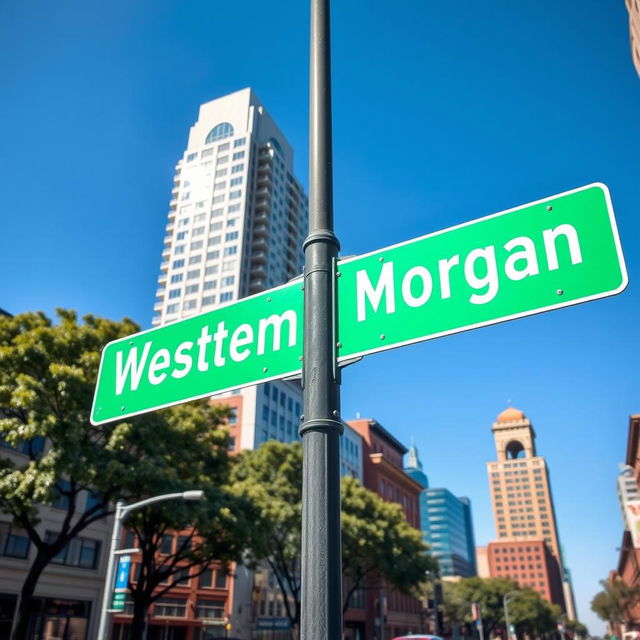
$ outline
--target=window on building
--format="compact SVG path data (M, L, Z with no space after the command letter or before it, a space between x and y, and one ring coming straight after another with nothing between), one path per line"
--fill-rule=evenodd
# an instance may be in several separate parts
M228 209L228 213L230 213L235 212L240 210L240 204L238 203L230 205L229 205Z
M196 617L200 619L223 620L225 617L224 601L202 599L198 599L196 605Z
M239 151L234 153L233 154L233 158L232 156L233 161L239 160L245 157L245 152L243 151Z
M173 260L172 268L175 269L183 267L185 263L184 259Z
M229 193L229 200L237 199L241 197L242 193L242 190L234 190Z
M19 533L12 529L8 523L0 523L0 554L9 557L24 559L28 557L30 546L30 541L28 536Z
M200 254L198 255L190 256L188 264L191 265L200 263L202 260L202 255Z
M190 250L197 250L202 248L203 246L203 240L197 240L199 241L195 241L190 244Z
M231 292L225 292L220 295L220 301L221 303L233 300L233 293Z
M196 270L191 270L187 272L187 280L199 278L200 274L200 269L194 269Z
M166 309L166 313L169 314L177 313L179 306L178 304L169 304Z
M237 254L238 248L237 246L232 246L224 248L223 253L224 256L234 255Z
M192 153L187 155L186 160L187 162L191 162L197 158L198 154L199 153Z
M68 545L56 556L51 561L52 563L89 569L95 569L98 563L100 545L99 541L80 537L76 537L70 541ZM50 544L57 539L58 534L51 531L47 531L45 537L46 542Z
M220 164L226 163L228 161L229 157L228 155L223 155L225 156L219 156L217 159L217 163Z
M188 285L185 289L185 294L190 294L197 293L199 289L199 285L198 284L194 284L192 285Z
M161 597L156 601L154 609L154 615L157 617L186 617L187 598Z
M205 144L207 144L233 136L234 132L233 126L227 122L222 122L214 127L209 133L206 138Z
M239 138L234 141L234 148L236 148L245 144L246 139L244 136L243 138Z

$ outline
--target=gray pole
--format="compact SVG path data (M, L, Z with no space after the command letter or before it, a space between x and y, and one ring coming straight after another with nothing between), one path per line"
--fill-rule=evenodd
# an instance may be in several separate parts
M110 600L112 595L114 580L115 552L119 544L122 528L122 518L124 503L120 501L117 501L109 553L106 576L100 615L99 627L97 637L98 640L107 640L108 635L108 631Z
M343 427L340 420L339 377L336 361L335 274L339 243L333 231L332 155L329 0L311 0L310 103L310 193L309 234L304 243L305 260L304 283L304 348L303 365L304 415L300 430L304 452L303 473L301 628L301 640L334 640L342 637L342 622L339 445Z

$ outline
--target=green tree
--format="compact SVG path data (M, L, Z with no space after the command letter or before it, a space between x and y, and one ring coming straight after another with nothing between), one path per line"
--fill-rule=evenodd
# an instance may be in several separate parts
M234 492L251 500L260 511L253 527L253 536L248 548L250 558L254 563L264 559L274 574L283 597L285 611L295 633L300 623L300 570L302 471L302 448L299 443L285 444L269 440L256 450L242 452L238 457L238 463L232 471L232 484Z
M130 635L135 638L145 638L148 607L179 584L200 575L215 561L226 571L231 562L239 562L258 512L248 500L232 493L227 488L232 460L228 455L229 438L226 429L218 428L222 420L229 413L224 409L211 407L206 403L189 403L164 412L174 435L171 460L174 477L171 486L165 486L159 493L192 489L203 489L205 494L204 500L194 503L174 499L134 513L126 525L136 535L136 545L140 550L140 569L136 579L130 581L129 587L134 609Z
M282 593L286 612L294 630L298 628L300 620L300 579L302 448L299 443L287 444L269 441L256 450L243 452L233 474L234 491L251 499L260 510L260 517L254 528L256 534L251 544L251 555L254 561L265 559L274 575ZM399 505L386 502L376 494L364 488L354 479L344 478L342 485L342 554L344 575L351 581L344 603L345 610L356 589L383 578L393 587L408 594L424 580L425 571L435 566L433 560L426 555L426 547L422 542L420 533L408 524Z
M503 599L506 594L514 591L518 594L511 597L508 605L510 622L515 625L519 637L526 633L530 635L538 635L555 629L560 610L557 606L551 605L541 598L537 592L528 588L520 589L515 581L504 578L486 578L473 577L463 579L455 583L445 582L444 587L444 598L443 609L446 623L454 625L472 622L470 606L472 602L478 603L480 607L485 635L487 637L498 628L505 626Z
M601 580L600 583L603 588L603 590L596 594L591 602L591 609L603 620L608 622L613 626L617 623L627 624L629 617L628 611L640 602L640 587L627 585L618 577L607 580Z
M216 419L210 408L195 404L94 427L88 422L101 349L108 341L129 335L139 328L129 320L115 322L88 315L81 324L73 311L57 310L58 322L54 323L41 312L0 318L0 436L5 444L22 452L7 451L0 461L0 511L10 514L14 524L24 530L35 548L35 555L22 586L12 640L21 640L27 636L29 610L33 594L44 569L77 536L91 524L112 514L116 499L129 501L165 492L195 488L211 480L211 471L207 465L195 462L214 438L218 446L213 455L225 470L224 435L215 429ZM39 506L55 504L63 510L64 516L58 532L44 536L39 526ZM37 442L45 442L44 448L35 446Z
M343 612L348 609L352 596L358 589L373 587L384 577L389 586L405 594L415 594L424 582L426 573L437 571L437 562L427 553L428 547L423 543L421 533L409 524L400 505L384 501L379 495L365 488L354 478L345 477L342 481L342 575L348 579L343 601Z

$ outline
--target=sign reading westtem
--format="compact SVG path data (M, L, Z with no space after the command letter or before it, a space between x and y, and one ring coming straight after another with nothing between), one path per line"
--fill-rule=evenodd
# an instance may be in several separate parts
M339 263L338 270L338 323L337 349L339 362L359 356L620 293L627 285L627 275L608 190L603 184L593 184ZM103 352L90 422L97 424L203 397L222 391L299 373L302 358L303 300L302 281L296 281L209 312L109 343Z

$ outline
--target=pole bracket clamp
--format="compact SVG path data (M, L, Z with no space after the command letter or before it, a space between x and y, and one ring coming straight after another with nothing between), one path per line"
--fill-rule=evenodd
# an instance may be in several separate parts
M301 437L308 432L322 432L327 433L335 431L340 435L342 435L344 431L344 426L342 422L328 418L326 419L312 419L304 422L299 428L299 433Z

